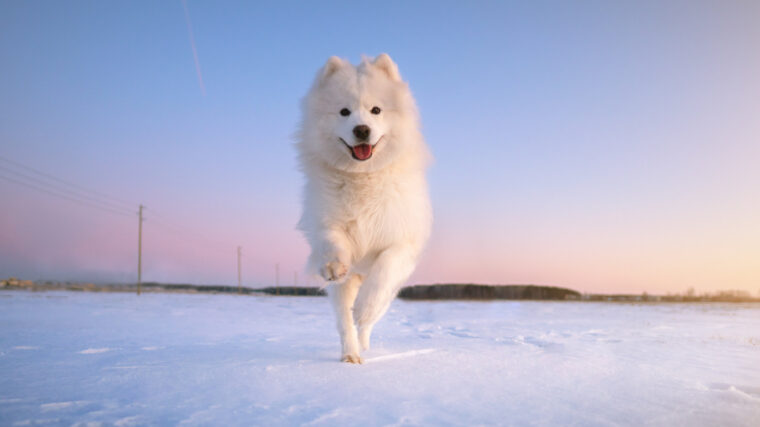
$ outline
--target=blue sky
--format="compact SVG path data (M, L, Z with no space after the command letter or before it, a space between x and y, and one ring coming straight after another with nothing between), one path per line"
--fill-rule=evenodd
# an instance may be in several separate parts
M756 292L760 287L760 203L756 195L760 184L760 80L760 4L753 2L346 2L191 2L187 3L205 89L199 86L182 2L3 2L0 6L0 155L82 186L146 207L145 276L148 280L234 283L236 244L245 247L245 283L252 286L272 283L275 263L280 263L283 283L301 268L308 249L294 228L299 212L301 178L295 165L292 135L299 121L299 103L319 66L332 54L354 61L386 51L395 59L418 100L426 137L437 160L430 174L436 222L429 249L413 280L423 282L547 283L591 291L660 292L738 288ZM33 278L90 278L94 280L134 280L136 219L98 211L0 179L0 195L9 204L0 214L0 275ZM0 173L13 174L13 167L0 162Z

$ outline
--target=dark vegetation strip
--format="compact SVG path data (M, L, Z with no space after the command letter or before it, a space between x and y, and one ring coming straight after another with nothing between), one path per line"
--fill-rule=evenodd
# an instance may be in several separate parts
M760 302L760 298L755 298L742 291L722 291L714 294L686 295L610 294L582 294L574 290L560 287L532 285L490 285L468 284L436 284L432 285L416 285L402 288L397 297L407 300L564 300L614 302L730 302L734 303L751 302ZM216 293L254 295L293 296L325 296L326 292L322 288L290 286L255 288L219 285L167 284L153 282L142 283L143 292L168 293ZM101 292L136 292L136 284L99 284L75 282L33 281L11 278L0 280L0 289L12 289L38 291L59 290Z

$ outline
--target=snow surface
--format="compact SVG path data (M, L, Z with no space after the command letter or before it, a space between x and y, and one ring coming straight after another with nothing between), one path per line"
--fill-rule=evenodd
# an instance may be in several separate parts
M364 365L339 364L339 344L327 298L168 294L142 294L0 291L0 425L140 425L144 424L267 425L480 425L760 425L760 305L698 304L641 304L562 302L397 302L378 326Z

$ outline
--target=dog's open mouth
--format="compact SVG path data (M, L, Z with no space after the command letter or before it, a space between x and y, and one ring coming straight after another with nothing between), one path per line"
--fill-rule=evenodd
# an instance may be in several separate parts
M382 139L382 137L373 145L367 143L350 146L346 141L341 138L340 139L349 149L351 152L353 158L360 161L366 161L372 157L374 148Z
M373 146L369 144L361 144L352 147L352 155L355 159L363 161L369 159L372 155L373 150Z

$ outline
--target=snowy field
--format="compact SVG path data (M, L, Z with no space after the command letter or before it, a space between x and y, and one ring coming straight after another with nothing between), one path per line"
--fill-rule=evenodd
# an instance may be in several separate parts
M760 305L696 304L643 304L556 302L396 302L378 326L364 365L339 364L339 344L327 298L168 294L129 294L101 293L0 291L0 425L345 425L741 425L760 426Z

